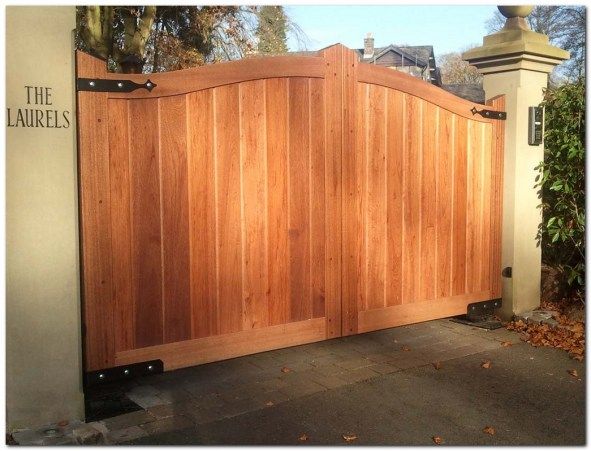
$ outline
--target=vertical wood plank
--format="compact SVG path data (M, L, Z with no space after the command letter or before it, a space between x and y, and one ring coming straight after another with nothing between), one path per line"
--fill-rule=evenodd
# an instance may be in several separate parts
M422 163L422 100L408 95L406 108L408 124L405 150L407 154L404 163L404 170L407 176L404 185L404 257L403 268L404 272L403 285L403 303L416 302L420 297L421 269L421 196L422 176L421 171Z
M403 164L405 124L406 120L404 93L393 90L388 90L387 101L387 116L386 120L387 128L386 175L387 226L386 291L386 307L402 304L402 287L403 279L402 275L403 221Z
M480 284L481 244L481 229L482 225L481 214L482 178L482 124L475 121L469 121L468 129L469 133L468 168L467 183L468 187L466 239L467 239L466 276L466 286L467 292L471 292L478 291Z
M492 124L482 124L483 132L483 136L481 166L481 175L482 179L481 188L481 223L480 234L481 238L480 245L480 272L479 287L480 291L491 290L490 277L490 257L491 251L490 247L491 223L491 175L492 163L491 159L492 155Z
M309 288L310 284L310 157L309 112L309 88L307 79L291 78L289 85L289 202L290 271L290 321L298 321L311 318L312 313Z
M385 143L387 138L386 134L385 113L385 88L374 85L369 85L368 94L368 112L365 130L367 131L367 140L365 148L366 156L365 178L366 182L366 228L365 232L367 237L365 262L367 287L367 309L383 308L385 304L384 296L385 290L385 278L386 224L387 218L386 211L386 169L385 164L386 152Z
M189 214L187 151L187 110L186 99L183 95L163 98L159 102L160 114L160 129L162 221L162 247L164 326L164 343L190 339L192 335L191 327L190 266Z
M218 265L218 329L220 334L236 332L242 330L243 322L242 289L242 261L241 198L240 149L239 111L239 88L237 84L214 88L215 108L215 132L217 211L216 227L218 235L217 243Z
M268 195L267 217L268 231L268 254L269 300L269 324L274 325L288 323L290 315L289 250L288 223L288 166L288 85L289 79L266 79L266 120Z
M314 318L324 317L326 313L325 302L325 260L326 256L325 245L326 238L325 179L325 114L324 81L320 79L310 79L310 129L311 199L311 212L310 216L311 224L311 263L310 268L312 309Z
M240 103L241 159L244 233L243 238L244 271L243 288L243 303L244 307L243 330L264 327L269 324L267 260L267 189L267 175L265 113L265 82L261 80L240 83Z
M456 116L454 139L454 181L453 196L452 265L452 295L458 295L466 293L466 225L467 179L467 120Z
M111 99L109 103L109 143L110 163L111 227L112 254L113 276L113 296L115 304L114 329L115 337L115 351L134 349L135 345L134 335L135 331L133 298L131 288L132 284L131 261L130 174L128 105L128 101L124 99Z
M439 113L439 131L437 197L437 291L437 297L443 298L451 296L452 254L452 227L453 205L453 190L455 178L453 171L454 159L454 129L455 115L445 110L441 109Z
M88 92L78 92L78 115L80 194L83 285L83 311L86 334L84 341L85 353L85 369L89 371L114 366L115 343L113 331L115 308L112 295L111 236L109 170L107 94ZM93 78L102 78L106 73L105 62L81 52L76 52L78 77Z
M421 171L422 175L421 182L421 245L420 262L421 285L419 299L424 300L433 300L436 296L437 266L436 240L437 228L437 163L438 147L438 107L428 102L424 102L422 112L423 123L422 134L422 166Z
M503 176L503 158L505 134L505 121L493 121L492 141L491 198L491 238L490 271L492 295L496 298L502 296L502 284L501 273L502 265L501 261L502 233L502 198ZM505 111L505 96L498 96L486 103L501 111Z
M131 204L132 232L132 255L133 291L135 310L135 341L137 347L144 347L163 343L162 265L161 211L160 184L161 178L159 135L158 99L133 99L129 103L130 133L132 137L130 142Z
M350 130L351 110L355 111L354 93L355 61L351 55L344 55L345 49L342 45L336 45L324 50L321 54L325 59L326 69L325 75L326 147L325 159L326 221L332 228L326 232L326 289L325 298L327 314L327 338L342 336L342 330L356 330L357 313L353 310L350 299L344 299L341 303L342 231L341 225L342 209L342 189L344 180L350 174L342 175L342 148L345 143L350 149L355 135ZM341 306L347 311L341 318ZM348 81L344 84L343 77Z
M187 153L189 197L190 282L191 302L192 338L200 338L218 334L217 279L217 270L218 264L216 254L217 231L216 222L216 186L214 132L215 124L213 102L213 90L203 90L187 95Z

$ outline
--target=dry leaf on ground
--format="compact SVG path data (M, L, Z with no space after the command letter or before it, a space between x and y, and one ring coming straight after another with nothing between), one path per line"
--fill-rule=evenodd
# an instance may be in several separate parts
M358 438L357 435L350 433L348 434L343 434L342 437L346 442L350 442L355 440Z
M558 323L559 327L553 327L548 324L532 323L527 323L522 320L514 321L507 323L505 327L509 330L515 331L522 334L521 339L535 347L545 346L563 349L568 352L571 358L580 361L584 360L585 346L585 323L580 320L569 319L568 315L564 314L566 308L557 303L546 302L543 303L542 308L552 312L553 319Z
M443 443L443 439L439 436L433 436L432 439L435 444L439 445Z
M577 378L579 377L578 373L576 369L570 369L572 370L568 370L568 372L572 377Z
M490 360L486 360L482 362L481 367L487 369L489 369L491 366L491 362Z
M283 367L282 369L281 367L281 372L284 373L288 373L292 371L289 367Z
M264 405L268 406L272 406L274 405L273 401L269 401Z
M437 370L441 369L442 365L441 362L437 361L437 362L432 363L433 367Z
M306 441L308 440L308 436L306 434L302 434L298 439L300 441Z
M402 349L402 351L410 351L411 349L407 346L403 346Z
M508 347L512 346L512 343L508 341L503 341L502 343L501 341L501 346L504 347Z
M486 426L483 430L483 432L490 435L494 435L496 431L495 430L492 426Z

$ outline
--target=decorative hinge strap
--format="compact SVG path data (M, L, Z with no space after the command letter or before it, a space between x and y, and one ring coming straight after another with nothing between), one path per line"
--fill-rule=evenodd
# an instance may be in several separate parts
M80 91L109 92L131 92L143 88L151 92L157 85L148 79L145 83L141 84L136 83L130 80L93 79L87 78L77 78L77 90Z
M506 112L491 110L484 109L480 110L478 110L474 107L469 111L471 111L473 115L478 114L479 114L483 117L491 119L504 120L506 120L507 116Z

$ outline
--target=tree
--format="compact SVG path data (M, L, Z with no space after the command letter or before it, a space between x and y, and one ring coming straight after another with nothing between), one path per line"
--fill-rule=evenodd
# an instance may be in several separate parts
M586 6L574 6L562 5L556 6L543 5L535 6L532 12L525 20L533 31L547 35L551 43L570 52L571 58L557 68L557 75L573 80L580 78L585 74L586 21ZM490 33L498 31L505 25L505 19L497 10L494 15L486 22L487 28Z
M467 62L462 59L460 52L451 52L438 57L438 66L440 70L443 84L470 84L481 83L483 77L478 72L474 66L470 66Z
M272 11L278 19L273 21L272 40L263 38L274 45L274 51L286 49L285 31L293 32L301 44L302 32L296 25L290 22L282 7L238 6L223 6L78 6L77 47L108 60L110 71L128 71L130 61L136 65L134 71L154 72L186 68L214 62L238 59L254 52L260 39L257 32L270 29L266 22Z
M286 34L288 22L283 6L262 6L259 15L259 22L257 30L258 46L259 53L274 54L279 54L287 52L287 39Z

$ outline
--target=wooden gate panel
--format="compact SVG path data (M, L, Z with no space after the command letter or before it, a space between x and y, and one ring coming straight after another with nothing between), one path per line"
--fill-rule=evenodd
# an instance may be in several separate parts
M500 272L492 262L492 236L500 234L492 220L498 199L493 196L491 175L501 170L492 159L493 121L473 115L470 110L473 105L418 80L380 68L360 65L356 74L357 109L356 128L358 133L354 151L344 155L344 189L347 196L343 248L350 265L343 275L343 302L349 311L357 311L357 317L342 319L347 325L345 335L463 313L468 303L494 299L493 279L500 278Z
M337 44L320 52L317 57L283 57L256 59L150 76L157 89L120 93L78 92L84 292L85 362L87 371L161 358L166 370L281 347L462 313L468 303L500 296L500 227L503 142L501 124L469 113L472 104L411 77L359 62L355 53ZM104 62L79 52L78 77L117 79L119 74L106 74ZM130 79L143 84L146 75L128 75ZM503 109L501 97L492 102L493 109Z

